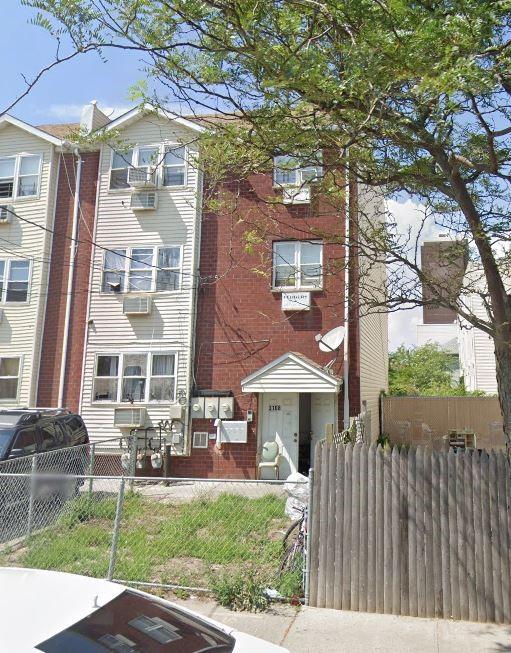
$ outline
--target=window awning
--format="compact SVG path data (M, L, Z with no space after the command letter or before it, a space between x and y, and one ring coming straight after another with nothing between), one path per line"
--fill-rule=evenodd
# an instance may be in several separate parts
M241 381L242 392L309 392L338 393L343 381L316 363L300 353L288 352L245 378Z

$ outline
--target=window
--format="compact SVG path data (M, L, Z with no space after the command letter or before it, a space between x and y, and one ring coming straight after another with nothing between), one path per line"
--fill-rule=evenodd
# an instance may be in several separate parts
M11 449L11 456L15 457L34 454L37 448L35 427L30 427L19 431Z
M176 144L163 146L157 145L137 146L127 151L113 151L110 175L110 190L131 188L128 182L128 171L130 167L149 170L151 168L156 168L156 179L160 178L163 187L184 186L186 183L186 146Z
M284 155L274 157L274 184L281 186L301 186L319 179L322 175L322 165L309 165L302 163L295 157Z
M273 287L279 289L302 289L306 288L315 289L322 287L322 243L318 241L293 241L289 242L273 242Z
M10 259L0 261L0 279L1 297L3 302L26 302L28 297L29 278L30 270L30 260L16 260Z
M16 400L18 396L18 388L20 379L21 365L21 357L2 357L0 360L0 400Z
M208 448L208 442L209 436L208 432L193 432L193 448Z
M133 157L133 149L122 152L113 151L110 176L110 189L117 189L130 188L127 181L128 171L129 167L132 165Z
M128 291L150 291L152 286L153 266L153 248L133 248L131 251L131 259L128 261L129 265Z
M175 401L176 373L176 354L165 352L156 353L130 353L107 355L97 355L93 394L93 401L98 402L104 401L115 402L162 402L169 403Z
M181 186L185 185L185 146L166 146L165 150L163 170L163 186Z
M180 289L182 250L180 246L166 246L162 247L135 247L127 249L118 249L105 252L103 267L102 292L108 293L123 292L137 292L174 291Z
M34 197L38 195L39 191L41 160L41 155L23 155L0 158L0 199L10 199Z
M97 357L96 366L96 374L93 393L94 401L117 401L118 391L119 355L111 356L101 355Z
M162 247L158 249L156 291L171 291L179 289L180 281L181 247Z

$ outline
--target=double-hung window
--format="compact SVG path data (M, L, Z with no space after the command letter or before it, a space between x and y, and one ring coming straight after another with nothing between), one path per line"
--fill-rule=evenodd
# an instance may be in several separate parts
M180 290L181 274L182 252L181 246L163 246L159 247L136 247L111 250L105 252L103 264L102 292L109 293L171 291Z
M2 303L11 302L26 302L28 297L30 270L30 260L5 259L0 261L0 300Z
M39 193L41 170L41 155L20 154L15 156L5 157L0 157L0 200L14 200L20 198L25 198L36 197Z
M279 241L273 243L273 288L278 289L318 289L322 287L322 264L323 246L321 241Z
M163 165L163 186L184 186L186 182L186 169L185 158L186 154L184 146L172 146L170 145L165 147L165 151Z
M0 357L0 401L11 400L16 400L18 396L19 384L21 372L21 357Z
M97 356L94 382L93 397L94 402L126 402L135 403L162 402L169 403L175 401L176 373L176 354L167 352L139 353L103 354Z
M113 151L110 175L110 190L120 189L129 188L128 179L128 171L133 162L133 149L123 151Z
M295 157L284 155L274 157L274 183L278 186L294 186L299 187L308 184L317 180L323 175L322 165L301 162Z

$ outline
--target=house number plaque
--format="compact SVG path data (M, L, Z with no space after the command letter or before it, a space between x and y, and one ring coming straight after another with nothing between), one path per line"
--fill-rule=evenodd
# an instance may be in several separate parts
M282 406L274 404L276 405L270 405L269 407L269 411L280 411Z

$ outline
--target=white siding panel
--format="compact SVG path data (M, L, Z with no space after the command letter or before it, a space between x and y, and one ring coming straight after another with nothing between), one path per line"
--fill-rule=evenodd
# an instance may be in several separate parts
M86 351L81 410L92 439L120 436L120 430L113 426L114 407L92 402L92 391L95 356L99 352L167 350L178 352L177 389L190 393L191 337L197 280L193 262L198 258L199 200L200 179L192 162L197 157L196 134L170 121L153 117L145 117L124 129L122 139L134 145L157 144L164 142L185 143L188 148L187 186L183 188L158 188L158 208L154 211L135 213L129 208L131 191L109 191L111 148L103 146L100 164L100 179L95 239L94 263L89 311L89 325ZM152 293L153 303L151 314L143 316L124 316L122 310L123 295L101 294L101 282L104 251L101 246L111 249L143 246L180 245L183 249L181 290L173 292ZM148 415L148 425L156 425L159 420L168 418L169 406L146 404Z
M371 300L383 301L385 297L385 291L387 274L385 264L369 264L361 255L360 260L360 287L361 297L360 320L360 385L361 401L365 401L367 410L371 412L371 437L373 441L379 436L379 399L381 391L388 391L388 314L384 307L377 309L371 309ZM360 219L362 223L366 219L370 220L372 224L385 219L384 199L380 192L361 186L359 190L359 197Z
M20 199L14 202L2 199L2 203L12 204L15 212L21 218L13 217L8 225L0 225L0 258L30 259L32 263L31 280L29 291L28 303L12 303L3 305L3 319L0 325L0 356L15 355L23 355L23 365L18 405L33 405L36 396L37 371L39 360L39 354L44 324L44 308L47 290L47 278L51 239L51 235L40 227L52 227L57 159L52 168L53 145L14 126L7 126L0 130L0 156L8 156L23 153L40 154L42 158L40 192L38 198ZM14 402L4 402L12 406ZM31 222L26 222L22 218Z

